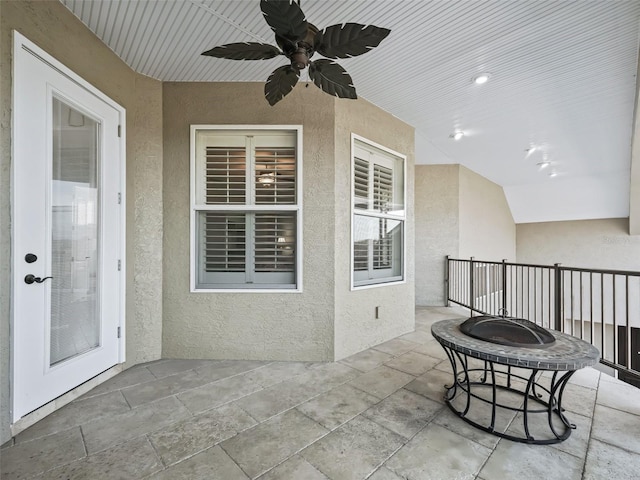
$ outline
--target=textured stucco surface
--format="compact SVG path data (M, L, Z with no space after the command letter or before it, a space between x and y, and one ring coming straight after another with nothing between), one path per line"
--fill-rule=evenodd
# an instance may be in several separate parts
M127 208L127 319L126 338L127 366L160 358L162 338L162 276L163 200L162 165L163 161L162 142L162 83L137 74L133 78L133 97L128 111L127 144L127 190L126 194Z
M613 219L581 220L573 221L517 224L517 262L551 265L557 262L569 267L597 268L640 271L640 236L629 236L628 231L628 218Z
M512 261L516 259L516 227L502 187L466 168L461 165L460 170L459 193L459 223L460 227L459 238L459 258L468 258L472 256L479 260L498 261L504 259Z
M127 112L127 265L127 302L126 306L127 336L127 365L159 358L161 341L161 294L162 204L161 83L139 75L129 68L58 1L1 1L0 3L0 60L1 66L0 109L0 273L0 398L2 402L0 416L0 444L9 438L9 406L10 394L9 371L10 350L9 329L11 219L10 214L10 172L11 166L10 147L12 30L16 29L47 52L126 108Z
M497 260L508 259L515 262L516 254L516 228L502 188L496 184L460 165L417 165L415 169L416 237L416 305L444 305L446 301L444 289L445 268L445 258L448 254L453 258L468 258L472 256L479 260Z
M365 101L361 99L355 102L337 101L335 112L335 164L336 178L335 201L336 209L335 216L335 358L340 359L414 329L415 323L414 227L414 128ZM405 283L393 285L350 291L350 248L351 158L351 132L407 156L406 167L406 221L405 225L406 247L405 253L406 261ZM375 306L379 307L379 319L375 318Z
M313 85L306 89L300 83L289 96L272 108L265 102L262 83L164 83L164 302L163 357L333 361L334 273L333 263L334 247L334 99L322 93ZM303 293L189 293L189 133L191 124L280 125L303 125Z
M444 305L446 301L443 282L445 275L445 256L457 257L459 249L459 165L415 165L415 209L416 247L415 251L416 305L433 306Z

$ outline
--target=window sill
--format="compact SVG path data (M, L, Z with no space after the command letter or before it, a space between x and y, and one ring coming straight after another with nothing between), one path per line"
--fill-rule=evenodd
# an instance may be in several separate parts
M395 286L399 285L406 284L406 278L401 280L396 280L387 282L377 283L362 285L351 285L351 291L361 290L375 288L390 286Z
M288 294L303 293L302 287L298 288L291 288L287 289L281 288L193 288L189 291L192 293L259 293L280 294L284 293Z

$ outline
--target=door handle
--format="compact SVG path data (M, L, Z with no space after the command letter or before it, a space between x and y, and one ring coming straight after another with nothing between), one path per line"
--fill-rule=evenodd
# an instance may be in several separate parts
M32 274L27 274L24 279L25 283L28 284L39 283L43 283L45 280L53 278L52 276L45 277L43 278L37 277Z

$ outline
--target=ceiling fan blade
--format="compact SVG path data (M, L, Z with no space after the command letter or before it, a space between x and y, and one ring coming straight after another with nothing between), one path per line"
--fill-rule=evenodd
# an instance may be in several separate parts
M333 25L326 28L316 35L315 42L315 50L327 58L347 58L364 54L379 45L379 43L389 35L390 30L372 25L365 25L354 23L347 23L339 25Z
M204 52L200 55L236 60L260 60L273 58L283 53L277 47L267 44L252 42L243 42L239 43L235 43L219 46Z
M357 97L355 88L351 77L338 63L325 59L321 59L310 63L309 69L309 75L315 85L328 94L342 98L356 99Z
M267 80L264 91L265 91L265 97L271 106L275 105L278 102L285 96L290 93L297 82L299 77L299 72L291 67L291 65L285 65L274 70Z
M300 7L295 1L287 0L261 0L260 7L265 19L276 35L293 42L301 40L307 35L307 24L305 16Z

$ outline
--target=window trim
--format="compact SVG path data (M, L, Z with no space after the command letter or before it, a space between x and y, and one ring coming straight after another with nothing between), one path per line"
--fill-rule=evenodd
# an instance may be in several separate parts
M190 293L303 293L303 181L303 138L303 125L253 125L249 124L233 125L194 124L190 126L190 254ZM296 269L295 273L296 283L295 288L268 288L262 287L240 288L197 288L197 280L198 272L196 244L197 236L197 215L199 211L212 210L219 210L216 206L196 208L197 163L196 158L196 135L198 131L239 131L247 133L254 131L266 132L271 131L286 131L295 132L296 138L296 204L279 206L273 205L231 205L225 206L224 210L233 211L251 211L255 212L280 210L296 212Z
M407 156L352 132L351 134L350 177L350 221L351 225L350 232L350 290L352 291L389 286L398 285L407 283L406 273L407 241L406 229L407 223ZM355 195L354 191L355 175L355 155L356 141L384 152L401 160L403 168L403 198L404 216L388 214L383 217L402 222L402 248L401 279L359 285L355 285L354 276L354 230L355 224L354 217L357 213L355 206ZM360 213L364 216L370 216L374 218L381 218L377 215L370 215L371 212L363 211ZM371 282L375 282L374 278Z

